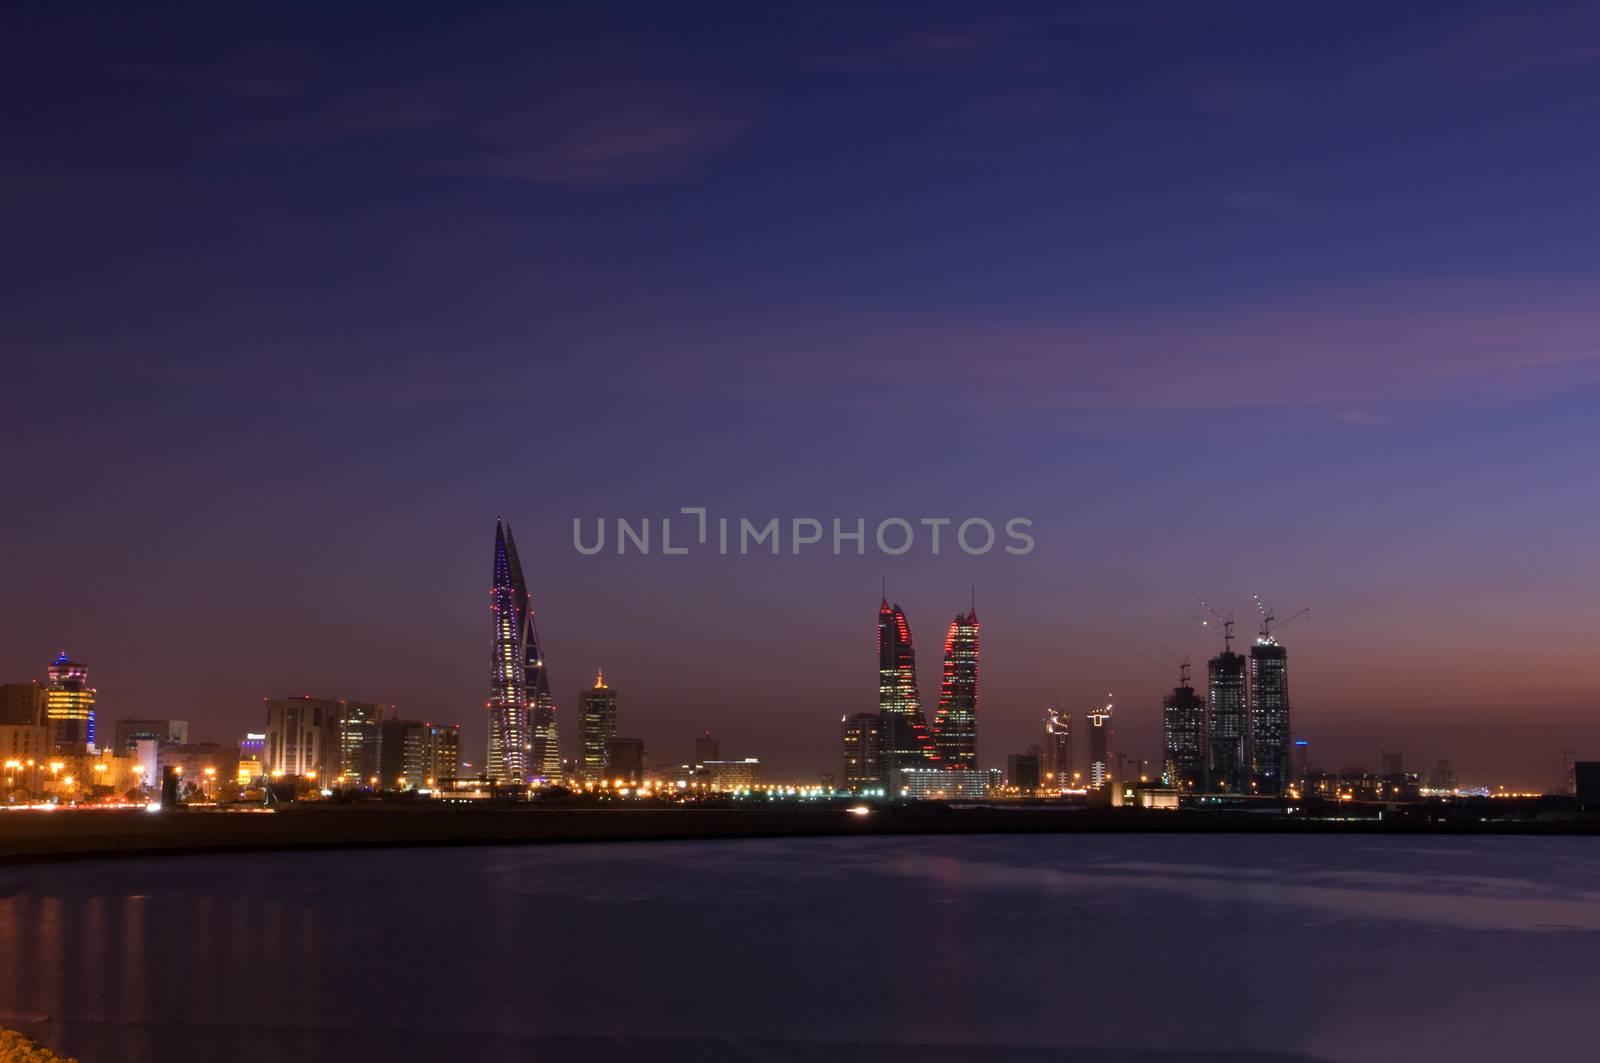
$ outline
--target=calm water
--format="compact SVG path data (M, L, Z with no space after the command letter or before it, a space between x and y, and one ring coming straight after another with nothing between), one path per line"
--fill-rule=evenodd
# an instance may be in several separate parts
M633 844L168 858L0 869L0 1024L19 1026L92 1063L210 1060L450 1060L488 1052L500 1058L839 1060L909 1058L882 1042L956 1047L918 1049L917 1060L1168 1059L1176 1048L1232 1059L1247 1051L1336 1060L1581 1058L1594 1040L1593 1011L1600 986L1600 846L1588 839L1465 839L1061 835ZM1053 1051L975 1052L971 1046L1045 1046Z

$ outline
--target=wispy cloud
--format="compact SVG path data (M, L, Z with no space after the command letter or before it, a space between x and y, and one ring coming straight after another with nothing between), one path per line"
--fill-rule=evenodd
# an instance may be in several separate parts
M944 316L785 321L780 328L694 340L700 351L741 352L693 379L714 389L733 379L751 393L806 393L821 401L952 402L993 411L1317 410L1348 423L1367 423L1408 404L1440 403L1470 406L1511 402L1600 385L1600 313L1587 292L1479 282L1443 282L1399 288L1341 290L1209 311L1115 319L1051 321L971 321Z
M717 150L731 143L747 127L749 119L721 108L641 99L596 101L592 106L489 121L479 131L474 146L436 165L435 170L456 176L563 185L615 185L674 178L690 171Z

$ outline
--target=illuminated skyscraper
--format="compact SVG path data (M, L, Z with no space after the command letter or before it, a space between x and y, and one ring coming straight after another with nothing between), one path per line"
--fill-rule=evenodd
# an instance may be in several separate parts
M897 604L892 607L884 598L878 616L879 690L884 766L891 790L897 788L900 769L934 763L939 759L927 727L921 706L915 666L915 651L906 616Z
M486 704L489 720L487 775L501 784L522 784L529 776L529 756L532 744L529 724L526 645L525 638L529 617L529 596L510 526L497 518L491 600L493 627L490 697Z
M1231 651L1231 642L1225 642L1224 652L1208 661L1209 691L1207 710L1207 736L1209 789L1218 792L1249 792L1249 765L1247 733L1246 686L1245 657ZM1227 638L1231 640L1231 625Z
M1053 707L1046 711L1045 724L1047 739L1044 752L1047 788L1058 790L1071 787L1073 783L1074 754L1072 730L1072 714Z
M50 749L53 757L88 753L95 742L95 691L86 685L87 666L71 661L64 651L48 667L49 683L44 693L45 705L45 721L48 728Z
M940 699L934 722L935 744L941 763L948 768L971 769L976 767L975 733L978 701L979 653L979 624L973 607L967 615L958 614L951 623L946 639Z
M1089 770L1089 783L1092 788L1101 789L1111 780L1111 759L1114 746L1114 736L1112 715L1114 706L1109 702L1101 708L1090 711L1087 715L1090 743Z
M1206 787L1207 747L1205 703L1198 695L1190 682L1188 662L1186 658L1181 665L1180 682L1162 702L1164 751L1163 779L1167 785L1185 791L1205 792Z
M595 687L580 693L580 756L579 767L582 777L587 781L598 781L605 777L610 756L610 746L617 736L617 691L604 683L603 672L597 672Z
M1283 794L1290 779L1290 705L1287 685L1286 650L1270 632L1264 635L1251 647L1249 655L1249 702L1250 748L1252 780L1257 793L1272 795Z

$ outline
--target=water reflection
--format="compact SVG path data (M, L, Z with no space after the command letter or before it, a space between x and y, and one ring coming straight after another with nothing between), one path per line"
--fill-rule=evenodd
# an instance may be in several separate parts
M38 1033L90 1063L202 1060L447 1059L482 1053L564 1052L589 1058L889 1059L914 1042L920 1059L993 1059L1024 1058L1166 1059L1171 1049L1208 1050L1218 1059L1401 1056L1463 1060L1554 1055L1584 1041L1580 1022L1600 955L1599 858L1582 839L1379 840L1324 838L1038 836L803 840L224 856L0 869L0 1021Z

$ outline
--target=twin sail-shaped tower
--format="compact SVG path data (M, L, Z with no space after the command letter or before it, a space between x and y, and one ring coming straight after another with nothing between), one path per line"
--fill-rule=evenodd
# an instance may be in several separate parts
M489 718L486 774L498 783L511 785L560 780L561 764L556 714L529 594L510 524L497 518L491 600L493 623L490 690L486 706Z

